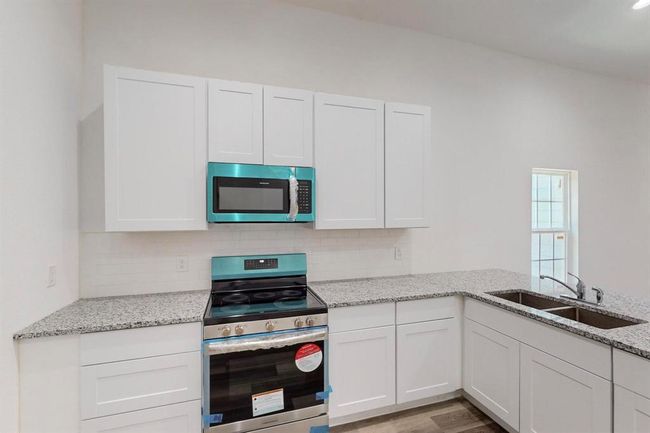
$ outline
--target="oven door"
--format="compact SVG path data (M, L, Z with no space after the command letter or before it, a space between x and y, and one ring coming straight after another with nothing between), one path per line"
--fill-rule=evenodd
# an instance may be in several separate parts
M327 326L304 329L209 340L204 340L204 400L203 404L204 432L245 432L317 417L327 412L326 371L326 350Z

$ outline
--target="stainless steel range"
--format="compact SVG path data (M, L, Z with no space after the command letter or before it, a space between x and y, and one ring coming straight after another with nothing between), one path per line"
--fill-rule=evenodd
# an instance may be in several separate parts
M327 377L327 306L306 285L306 258L304 254L284 254L280 255L212 257L212 294L204 319L204 387L203 418L204 432L220 433L257 431L267 433L315 433L326 432L328 428L327 405L328 392Z

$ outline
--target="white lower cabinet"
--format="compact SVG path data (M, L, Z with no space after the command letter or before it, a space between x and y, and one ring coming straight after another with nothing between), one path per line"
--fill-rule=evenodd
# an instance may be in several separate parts
M457 318L446 319L399 325L397 327L397 403L404 403L439 395L454 391L460 388L461 377L460 330Z
M81 367L81 419L87 419L192 400L201 399L201 355L199 351L176 354L86 366Z
M615 384L614 397L615 404L614 409L614 433L645 433L650 432L650 399L635 393Z
M519 431L519 342L509 337L466 318L464 334L464 350L463 383L465 392L475 399L513 428Z
M611 432L611 382L548 354L523 344L521 344L521 408L520 433L558 433L567 432L582 433Z
M365 411L381 408L395 403L395 327L390 325L382 327L334 333L329 336L330 355L329 364L330 383L333 390L329 403L329 414L332 419Z
M116 433L199 433L201 429L201 400L187 402L159 407L89 420L81 422L81 433L101 433L105 432Z

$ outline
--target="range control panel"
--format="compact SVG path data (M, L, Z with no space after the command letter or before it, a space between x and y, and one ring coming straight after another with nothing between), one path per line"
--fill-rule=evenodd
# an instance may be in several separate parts
M246 259L244 262L244 269L247 270L274 269L278 268L278 258L266 258L264 259Z

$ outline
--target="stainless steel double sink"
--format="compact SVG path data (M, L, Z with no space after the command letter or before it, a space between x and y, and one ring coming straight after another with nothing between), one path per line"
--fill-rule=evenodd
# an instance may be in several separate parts
M516 303L533 308L561 317L601 329L612 329L644 323L648 323L642 320L630 318L623 318L608 314L604 312L598 312L568 303L556 298L551 298L539 295L532 292L520 291L512 292L488 292L487 294Z

